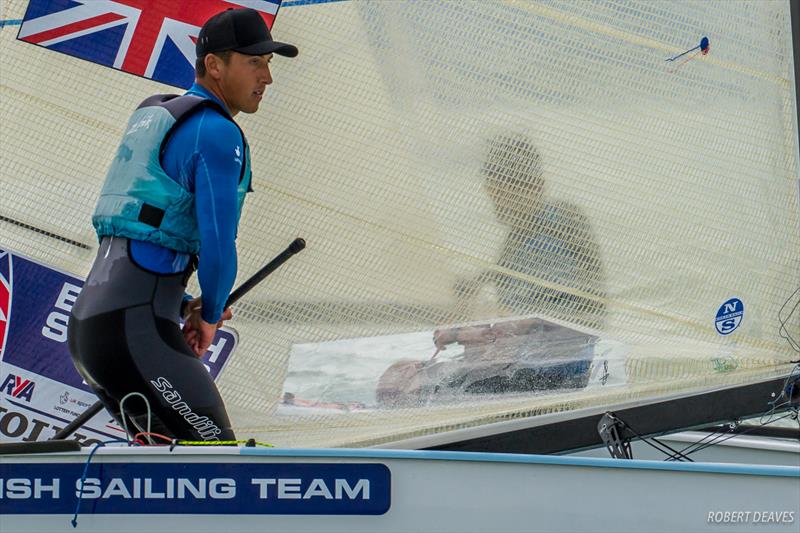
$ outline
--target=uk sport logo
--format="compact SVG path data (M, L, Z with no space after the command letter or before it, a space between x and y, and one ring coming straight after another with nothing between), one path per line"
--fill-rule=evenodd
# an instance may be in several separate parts
M187 88L192 84L194 78L195 44L201 25L216 13L231 8L249 7L258 10L270 28L279 9L281 0L161 0L30 0L17 39L96 63L172 85Z

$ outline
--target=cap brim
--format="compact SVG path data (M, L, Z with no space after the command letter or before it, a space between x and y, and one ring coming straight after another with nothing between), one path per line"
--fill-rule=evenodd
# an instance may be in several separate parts
M287 57L296 57L298 54L298 49L294 46L287 43L283 43L274 41L267 41L243 47L234 49L234 51L247 55L265 55L273 53Z

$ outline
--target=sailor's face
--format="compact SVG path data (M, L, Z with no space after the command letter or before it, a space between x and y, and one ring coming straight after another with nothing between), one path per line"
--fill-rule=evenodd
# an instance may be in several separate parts
M501 169L495 169L484 167L484 173L486 189L495 207L496 213L501 222L513 224L524 218L526 214L537 210L541 201L542 191L540 179L533 179L529 176L520 175L512 169L505 168Z
M257 111L266 90L266 86L272 83L270 68L271 54L261 56L245 55L236 52L232 52L228 62L221 66L219 83L229 110L233 116L240 111L246 113L253 113Z

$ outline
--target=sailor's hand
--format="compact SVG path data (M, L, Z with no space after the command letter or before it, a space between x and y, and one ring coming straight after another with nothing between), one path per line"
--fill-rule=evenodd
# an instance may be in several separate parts
M205 322L202 318L201 311L202 307L200 298L195 298L186 305L186 309L185 322L183 328L183 333L185 340L197 357L202 357L212 343L216 333L217 329L223 326L225 320L231 319L233 315L230 308L225 309L219 321L215 324Z
M218 329L219 328L223 327L225 321L232 319L233 317L232 311L230 307L227 307L223 312L221 316L220 320L217 324Z
M199 313L202 307L202 301L199 297L188 301L183 308L183 313L182 318L187 319L194 313ZM230 307L224 309L217 326L221 328L224 324L224 321L232 319L233 317L232 311Z
M198 316L194 321L194 316L190 316L184 325L183 332L186 340L190 347L197 357L202 357L208 349L213 341L219 324L214 324L208 323Z
M201 298L197 297L185 302L185 305L182 306L182 319L187 320L194 312L198 312L201 308Z
M447 329L439 329L434 331L433 337L433 341L438 351L439 350L445 350L447 345L456 342L459 328L449 328Z

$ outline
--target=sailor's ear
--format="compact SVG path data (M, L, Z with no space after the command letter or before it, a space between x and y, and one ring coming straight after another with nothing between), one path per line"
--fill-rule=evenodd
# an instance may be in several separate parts
M222 70L226 62L223 58L213 53L209 53L204 57L204 62L206 69L206 74L212 78L217 80L221 78L222 74Z

